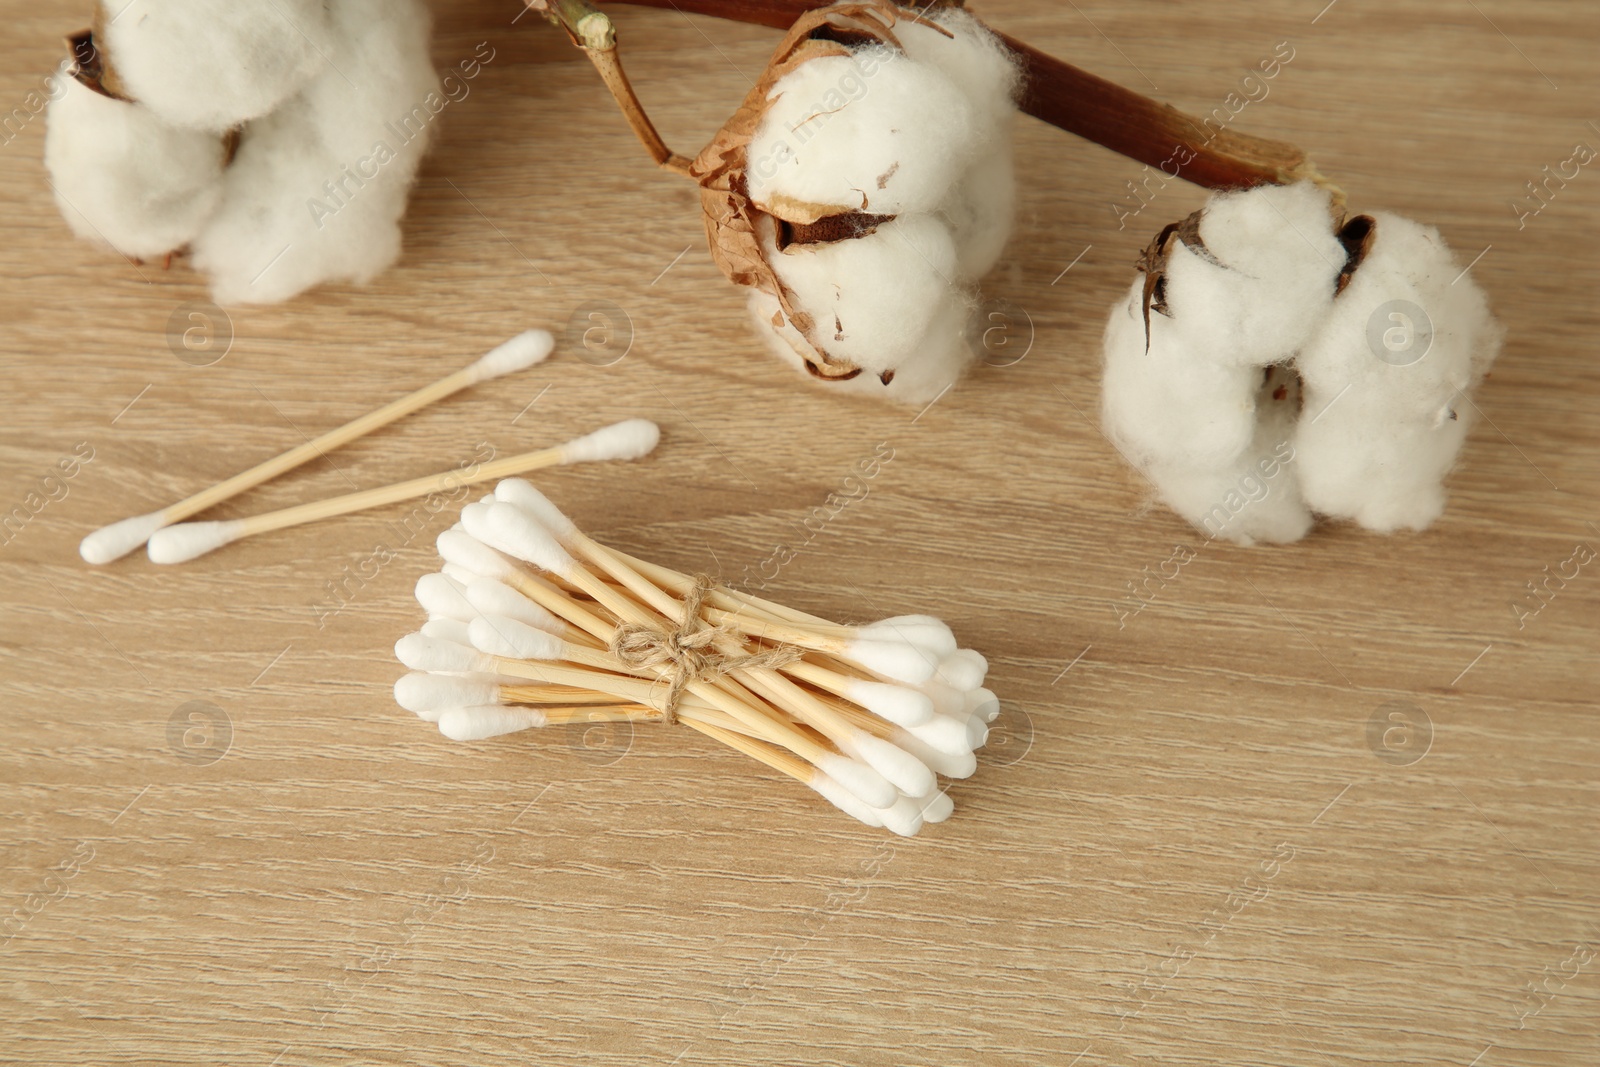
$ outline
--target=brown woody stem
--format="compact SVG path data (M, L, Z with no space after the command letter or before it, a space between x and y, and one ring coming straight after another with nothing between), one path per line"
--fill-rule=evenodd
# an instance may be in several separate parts
M574 44L581 48L590 59L633 131L657 165L685 176L689 173L690 160L672 151L665 143L646 113L623 68L618 52L615 28L609 17L585 0L526 0L527 7L541 13L567 31Z
M1102 78L1004 34L999 34L1023 64L1025 86L1020 108L1029 115L1143 163L1208 189L1239 188L1263 184L1288 184L1305 178L1327 184L1301 148L1289 143L1211 127L1199 119ZM620 0L633 5L666 8L781 29L789 27L803 12L828 5L831 0Z

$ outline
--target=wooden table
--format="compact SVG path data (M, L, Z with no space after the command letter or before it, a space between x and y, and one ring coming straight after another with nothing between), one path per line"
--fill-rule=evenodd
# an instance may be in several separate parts
M1600 563L1589 565L1521 626L1513 606L1581 545L1600 550L1598 175L1588 166L1521 227L1509 203L1581 143L1600 147L1593 5L1497 0L1223 3L989 0L978 7L997 27L1195 112L1218 106L1284 40L1294 56L1237 127L1302 142L1363 208L1392 209L1439 225L1510 328L1440 522L1423 534L1381 537L1341 525L1284 548L1213 544L1157 505L1097 430L1099 333L1140 246L1202 197L1174 183L1122 231L1114 209L1141 168L1026 119L1020 123L1021 223L987 294L1023 312L1033 338L1020 363L984 367L920 413L826 396L765 355L705 250L693 187L650 168L579 53L514 2L471 2L439 11L436 60L452 66L487 40L495 56L449 113L411 204L403 261L368 288L327 287L280 307L231 309L232 348L211 366L177 359L167 338L174 311L207 293L186 265L133 264L68 237L42 173L43 120L24 123L0 151L5 384L0 505L56 494L0 547L0 695L9 732L0 761L0 887L12 924L0 956L0 1058L12 1063L445 1064L1336 1064L1571 1065L1600 1063L1600 842L1595 834ZM559 330L594 301L615 303L633 324L626 356L600 367L566 349L542 367L442 404L217 510L237 516L443 469L488 443L504 455L632 415L659 420L666 439L647 463L549 473L540 483L601 539L674 565L738 578L786 544L797 551L767 588L785 602L841 618L933 611L988 657L1005 710L977 775L952 787L956 816L908 841L855 825L801 789L687 731L537 732L457 745L392 705L393 641L420 621L410 593L448 519L396 507L263 538L169 570L135 557L93 570L75 552L88 529L178 498L430 380L531 324ZM696 149L744 93L776 35L670 11L617 13L640 90L673 146ZM22 101L88 12L6 0L0 103ZM1124 618L1129 585L1185 545L1198 555L1141 612ZM801 524L880 446L894 458L811 534ZM60 483L44 479L74 449L93 457Z

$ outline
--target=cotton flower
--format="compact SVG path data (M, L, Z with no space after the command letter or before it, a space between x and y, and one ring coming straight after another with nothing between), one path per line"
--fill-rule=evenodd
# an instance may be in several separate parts
M1454 464L1476 410L1469 395L1496 357L1504 336L1479 287L1463 271L1436 230L1388 213L1375 214L1368 249L1320 330L1296 361L1306 385L1309 417L1301 420L1294 439L1305 499L1314 510L1329 517L1351 519L1376 532L1425 528L1439 516L1446 502L1442 481Z
M285 300L315 285L336 279L365 283L399 258L400 224L413 178L443 105L439 82L428 58L428 13L419 0L337 0L329 7L334 50L316 76L269 115L248 124L225 178L221 205L192 243L196 267L211 275L213 295L221 303L261 303Z
M323 69L339 47L331 33L329 6L320 0L270 0L264 4L231 0L102 0L95 38L119 78L123 93L147 106L173 125L219 133L269 112Z
M229 0L103 1L92 46L78 49L79 81L50 108L46 159L63 213L76 232L139 259L188 247L220 303L261 303L285 299L333 279L365 282L394 262L400 249L400 223L411 182L444 101L428 57L428 13L419 0L287 0L262 6Z
M1383 531L1426 527L1443 510L1443 482L1466 434L1465 397L1490 364L1502 338L1479 288L1461 272L1438 233L1393 215L1359 216L1336 227L1328 194L1309 183L1214 195L1202 211L1162 232L1140 262L1142 273L1106 324L1102 412L1108 437L1153 483L1164 502L1207 533L1243 543L1297 540L1311 528L1313 512Z
M926 402L952 384L973 357L968 328L980 278L996 263L1009 233L1014 192L1009 131L1018 79L1014 59L996 37L961 9L939 9L921 22L898 18L892 4L859 2L804 16L780 45L764 77L717 139L696 160L692 171L700 182L714 258L733 281L751 287L751 313L776 354L832 387L912 402Z
M72 230L84 239L106 242L129 257L155 257L191 242L220 200L224 142L211 132L173 127L143 105L106 96L69 77L63 79L64 91L49 105L44 156L60 211Z

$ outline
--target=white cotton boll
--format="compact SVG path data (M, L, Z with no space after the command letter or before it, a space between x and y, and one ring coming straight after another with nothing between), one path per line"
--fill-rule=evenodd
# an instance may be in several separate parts
M957 283L956 250L945 225L929 216L903 216L880 226L874 234L835 242L791 246L779 254L769 232L765 238L769 262L792 295L796 308L814 318L813 334L832 360L853 363L861 372L849 379L820 383L828 391L845 391L912 404L927 404L954 383L975 356L967 331L976 297ZM792 365L803 366L805 353L814 351L809 341L783 319L776 301L758 292L751 307L771 341L773 351Z
M1298 395L1287 392L1283 399L1275 399L1272 394L1293 375L1285 369L1275 368L1258 389L1256 404L1258 420L1251 443L1229 462L1210 467L1198 467L1185 462L1155 463L1144 469L1164 503L1211 539L1220 537L1246 546L1257 542L1284 543L1297 541L1309 531L1314 521L1301 491L1295 444Z
M1305 410L1294 442L1303 490L1310 507L1330 517L1352 519L1377 532L1425 528L1441 513L1446 499L1441 481L1454 464L1474 409L1464 396L1478 383L1499 350L1504 332L1490 313L1484 294L1459 265L1436 230L1393 215L1378 214L1372 244L1321 328L1297 361L1307 387Z
M282 301L322 282L341 280L364 283L394 262L400 252L400 227L410 185L445 102L428 56L428 13L417 0L336 0L330 6L333 33L328 61L297 94L248 126L225 176L222 204L193 241L194 263L211 277L213 298L222 304Z
M790 219L861 211L880 215L934 210L972 156L977 130L973 106L954 83L937 69L884 48L870 47L845 55L807 61L779 81L772 91L769 108L746 150L748 192L754 203Z
M964 173L938 213L949 227L957 250L958 273L964 280L975 281L987 274L997 263L1011 235L1015 213L1016 193L1015 164L1008 133L1005 143L993 145Z
M988 131L1010 119L1021 80L1021 70L1017 58L999 37L968 12L959 8L944 8L918 12L949 33L907 20L897 22L894 31L908 58L936 68L948 78L971 104L981 131Z
M129 97L141 102L173 124L217 133L268 113L326 66L337 50L324 0L274 0L260 4L223 0L101 0L106 16L96 34Z
M1105 359L1102 382L1102 418L1108 437L1131 463L1147 472L1154 463L1182 461L1199 468L1216 468L1232 462L1248 445L1254 434L1256 388L1262 372L1255 366L1218 365L1191 349L1181 325L1159 313L1151 311L1148 350L1142 313L1144 282L1142 274L1131 286L1127 297L1112 311L1104 336Z
M1333 228L1329 193L1308 181L1288 186L1265 185L1239 192L1214 194L1206 204L1198 229L1208 255L1174 239L1166 268L1166 302L1190 358L1232 365L1262 366L1288 358L1305 342L1330 307L1338 276L1346 261L1346 252ZM1152 310L1152 328L1158 315Z
M64 90L48 106L44 157L59 209L75 234L135 258L152 258L189 244L216 206L221 196L224 149L220 138L215 134L170 126L145 107L103 96L63 73L56 74Z
M543 727L547 721L546 716L536 709L524 707L490 705L484 706L451 708L441 713L438 719L439 732L451 740L462 741L479 740L532 728Z
M872 375L899 366L925 345L924 334L949 304L963 300L955 290L956 252L948 230L939 220L926 216L904 216L880 225L875 233L854 239L812 244L793 244L780 253L766 234L768 259L783 284L792 292L797 308L814 317L816 339L831 356L854 364Z
M894 29L909 57L939 68L971 103L976 120L977 143L971 146L971 161L940 205L939 214L950 227L958 253L958 271L964 279L975 280L987 274L997 262L1009 239L1015 213L1016 179L1011 139L1022 72L1015 55L998 37L967 12L953 7L924 13L954 36L947 36L936 29L903 19Z
M862 372L851 378L820 382L806 373L804 353L814 352L806 339L787 322L782 322L778 302L767 294L753 290L749 303L752 315L771 352L781 360L806 374L819 389L829 393L846 393L911 405L928 405L953 385L976 357L967 332L974 301L966 291L956 293L935 311L935 316L916 343L905 346L901 364L893 368L886 384L883 371L872 373Z

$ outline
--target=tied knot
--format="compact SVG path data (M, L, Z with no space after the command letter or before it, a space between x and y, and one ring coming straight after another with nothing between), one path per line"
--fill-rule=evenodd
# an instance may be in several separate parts
M643 624L624 624L618 627L610 643L610 651L629 669L657 670L669 685L664 701L664 723L672 724L685 687L741 669L778 668L803 658L804 650L786 644L753 654L727 654L715 647L725 638L738 639L737 631L725 625L709 625L700 616L701 608L716 585L708 576L697 575L689 591L680 599L684 619L670 631Z

